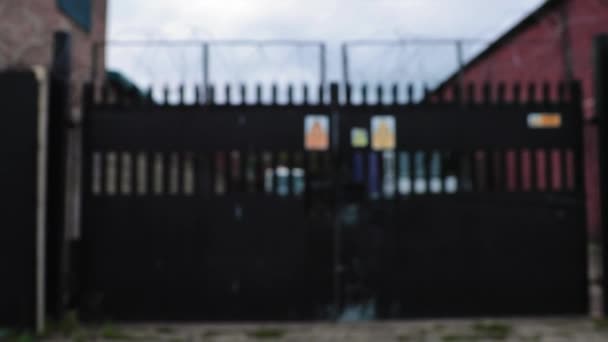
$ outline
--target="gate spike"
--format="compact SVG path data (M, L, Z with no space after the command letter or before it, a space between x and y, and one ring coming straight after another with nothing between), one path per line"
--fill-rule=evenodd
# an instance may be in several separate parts
M169 105L169 86L167 85L165 85L163 91L163 104L165 105Z
M199 85L195 85L194 87L195 105L200 105L200 89Z
M293 87L290 83L287 87L287 97L288 103L289 105L293 105Z
M505 84L504 82L500 82L498 85L497 90L497 103L502 104L506 103L505 102Z
M412 104L414 104L415 100L414 99L414 85L411 83L410 82L407 86L407 103Z
M484 104L488 105L492 103L492 87L488 80L483 84L483 92L482 97L483 95L483 100Z
M477 100L476 95L476 84L472 82L467 85L466 103L470 105L474 105L475 104Z
M262 86L261 84L257 84L256 87L256 103L257 105L261 105L263 101L262 96Z
M377 97L376 100L376 104L378 105L382 105L384 102L383 86L380 84L378 84L376 88Z
M330 86L330 102L332 106L337 106L339 103L339 84L337 83L331 83Z
M318 88L318 104L321 105L325 103L325 91L324 86L322 83Z
M207 94L207 104L210 105L214 105L215 103L215 88L213 85L209 85L208 87Z
M278 103L278 87L276 83L273 83L271 87L272 105L277 105Z
M367 84L363 84L361 87L361 102L363 105L367 105L368 104L367 93Z
M182 84L180 84L178 88L179 98L179 104L183 106L184 104L184 85Z
M240 93L241 105L246 105L247 101L247 97L246 94L247 88L245 84L241 84L240 87Z
M395 106L399 104L399 89L398 84L394 83L392 86L392 104Z
M562 81L560 81L558 85L558 100L560 104L566 103L566 87L564 82Z
M547 104L552 102L551 93L551 86L549 82L545 81L544 83L543 81L542 89L543 103Z
M352 103L352 87L350 83L349 83L345 85L345 99L346 105L351 105Z
M516 104L521 104L521 84L518 82L516 82L513 86L512 102Z
M423 85L423 93L424 95L423 102L428 103L430 102L431 98L431 94L430 89L429 89L427 84L425 82Z
M462 89L460 84L459 83L455 83L452 87L452 99L451 99L454 103L461 104L463 103L462 93Z
M569 95L568 102L572 104L574 104L578 106L581 104L582 98L582 92L581 83L578 81L570 81L569 84Z
M303 84L303 103L307 105L308 103L309 105L309 89L307 84Z
M528 85L528 89L527 102L530 104L534 104L536 101L536 87L535 83L529 83Z
M439 88L435 90L435 96L432 96L432 100L437 103L442 104L445 102L445 88L443 87L439 87Z
M231 88L230 84L226 84L225 87L225 104L227 105L231 105Z

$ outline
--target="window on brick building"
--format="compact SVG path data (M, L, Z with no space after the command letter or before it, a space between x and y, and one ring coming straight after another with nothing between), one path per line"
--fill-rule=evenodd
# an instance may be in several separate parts
M57 0L58 6L66 15L85 30L90 32L92 19L92 0Z

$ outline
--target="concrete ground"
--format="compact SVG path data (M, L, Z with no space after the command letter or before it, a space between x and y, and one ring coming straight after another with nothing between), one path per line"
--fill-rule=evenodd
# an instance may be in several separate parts
M72 341L118 341L122 340L182 342L207 341L211 342L232 341L300 341L304 342L315 341L323 342L332 341L356 342L361 341L387 342L420 341L536 341L579 341L583 342L608 341L608 321L580 318L556 319L512 319L490 320L450 320L370 322L334 324L330 323L281 324L268 323L264 324L153 324L109 325L80 328L70 333L72 337L65 337L60 334L41 339L41 341L57 342Z

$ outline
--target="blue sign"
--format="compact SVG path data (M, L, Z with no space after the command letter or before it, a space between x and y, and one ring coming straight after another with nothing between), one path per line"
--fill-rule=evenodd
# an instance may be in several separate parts
M85 30L90 32L92 24L92 5L91 7L92 0L57 0L58 6L66 15Z

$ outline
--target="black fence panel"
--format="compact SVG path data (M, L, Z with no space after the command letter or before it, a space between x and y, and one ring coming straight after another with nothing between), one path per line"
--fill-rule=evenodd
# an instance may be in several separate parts
M3 123L0 127L0 155L3 160L0 170L0 185L2 192L0 203L3 208L0 234L0 326L33 329L36 322L37 279L36 255L37 231L40 227L39 216L39 175L38 152L41 147L38 140L41 91L39 81L33 72L25 71L0 72L0 105L3 115Z
M602 241L603 259L602 272L598 272L593 282L602 282L603 294L603 308L604 312L608 312L608 296L606 296L608 289L608 279L606 276L608 269L608 238L608 180L605 175L608 170L608 77L608 35L604 34L596 37L594 41L594 80L595 108L599 125L599 162L600 184L602 232L601 235Z
M341 301L345 307L360 308L363 303L372 303L377 318L581 314L586 313L587 301L585 215L582 173L581 117L578 86L574 84L568 88L572 102L545 99L540 103L473 103L463 107L458 103L429 99L425 104L408 107L389 105L344 106L340 108L340 140L343 176L351 187L363 188L367 195L363 200L348 199L341 209L360 214L360 220L342 230L341 267L343 271ZM353 147L351 129L373 129L373 116L395 118L395 148L384 151ZM349 293L348 288L360 289Z
M560 98L539 101L505 101L503 84L497 91L485 84L482 99L455 97L428 92L423 102L415 103L409 86L407 104L398 101L399 87L393 87L391 101L384 101L382 88L376 88L377 103L351 101L352 90L347 91L346 103L339 104L337 87L332 86L330 103L275 104L217 104L209 97L206 104L155 105L150 99L117 98L114 104L91 104L85 119L85 143L81 306L89 319L301 320L504 315L584 314L587 307L585 216L583 189L580 88L575 84L561 87ZM499 94L498 103L490 98L493 93Z
M275 173L280 167L303 167L307 157L302 151L303 130L301 124L304 114L320 109L313 107L186 107L141 107L137 109L104 108L91 112L86 122L86 159L83 245L85 265L84 289L88 311L96 318L109 313L112 318L131 319L206 319L210 320L281 319L312 319L324 313L331 298L332 267L326 255L331 256L331 228L327 222L330 215L327 205L311 209L311 200L302 192L294 195ZM307 214L313 210L319 213L310 220ZM325 158L317 156L321 164Z

